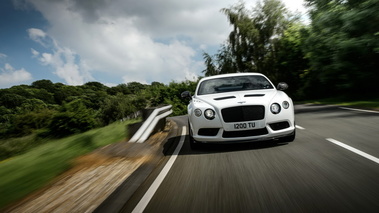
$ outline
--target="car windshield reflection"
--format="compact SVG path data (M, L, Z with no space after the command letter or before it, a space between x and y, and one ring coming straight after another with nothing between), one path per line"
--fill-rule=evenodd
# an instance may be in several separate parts
M229 92L238 91L250 90L273 89L273 85L263 76L238 76L236 77L229 77L213 79L210 79L202 82L199 88L197 95L205 95L209 94Z

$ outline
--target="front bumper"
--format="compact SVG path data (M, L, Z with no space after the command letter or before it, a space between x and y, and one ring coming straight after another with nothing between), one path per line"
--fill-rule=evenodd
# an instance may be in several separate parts
M295 129L294 122L288 120L271 123L266 125L262 128L260 127L252 129L242 130L234 130L228 131L222 128L204 128L194 129L191 127L192 136L195 141L205 143L226 143L245 142L249 142L267 140L276 139L288 136L294 133Z

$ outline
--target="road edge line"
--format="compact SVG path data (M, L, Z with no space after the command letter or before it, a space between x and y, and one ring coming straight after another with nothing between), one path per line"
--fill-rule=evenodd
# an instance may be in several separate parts
M181 137L178 145L168 161L158 176L154 181L142 198L133 210L132 213L142 213L148 204L160 185L163 181L166 176L174 163L184 143L185 138L186 134L186 126L183 126L182 129Z

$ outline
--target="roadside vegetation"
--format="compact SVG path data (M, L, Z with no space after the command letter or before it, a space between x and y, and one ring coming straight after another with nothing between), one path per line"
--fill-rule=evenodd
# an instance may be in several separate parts
M288 11L280 0L262 0L253 8L249 9L241 2L221 10L233 29L216 54L212 55L204 52L205 76L238 72L260 72L266 75L276 84L282 81L289 83L289 88L286 92L297 102L307 100L318 100L308 102L323 104L341 104L347 106L375 109L379 108L377 92L379 59L379 5L377 0L305 0L310 10L310 24L304 24L301 17ZM38 80L29 85L20 85L0 90L0 207L37 189L71 166L72 159L104 145L125 139L125 124L139 117L141 109L167 104L173 105L173 116L185 114L188 100L181 99L180 93L187 90L194 92L197 81L172 82L167 85L159 82L153 82L149 85L133 82L110 87L98 82L89 82L79 86L71 86L60 83L54 83L49 80Z
M244 3L239 3L229 8L225 8L221 10L226 16L232 28L229 36L214 56L204 52L204 57L206 68L204 72L205 76L233 72L260 72L266 75L276 83L283 81L287 82L289 86L288 94L296 100L303 100L333 98L348 100L362 100L377 98L377 82L379 82L379 26L377 22L379 18L379 5L377 0L305 0L309 10L310 24L305 24L301 22L303 18L289 12L280 0L263 0L251 9L245 7Z
M60 139L49 139L42 145L37 146L26 153L0 162L0 175L1 179L0 184L0 208L1 208L13 201L21 198L45 185L55 177L62 173L73 166L73 160L77 157L88 153L98 148L106 145L124 140L128 135L126 131L126 125L138 121L136 120L131 120L124 122L117 121L105 127L95 129L79 134L74 135Z
M138 117L142 109L167 104L173 105L174 115L180 115L185 113L187 101L180 98L180 92L187 90L193 91L197 83L188 81L178 83L173 82L168 85L155 82L150 85L146 85L136 82L125 84L121 84L114 87L108 87L98 82L89 82L81 86L70 86L59 83L53 83L48 80L40 80L32 83L32 85L22 85L0 90L0 161L26 152L30 149L38 145L43 144L51 139L62 138L75 134L81 133L96 128L104 127L116 121L134 119Z

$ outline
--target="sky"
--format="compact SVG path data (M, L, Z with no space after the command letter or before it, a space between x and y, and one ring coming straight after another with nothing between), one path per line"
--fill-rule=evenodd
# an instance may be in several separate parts
M205 68L202 56L203 51L213 55L226 40L231 28L225 15L219 10L237 4L238 0L111 0L0 0L0 88L8 88L15 85L25 84L29 85L35 81L45 79L70 85L81 85L87 82L96 81L108 86L114 86L135 81L145 84L156 82L167 84L173 81L195 80ZM306 14L303 0L282 0L290 11ZM244 0L248 9L256 4L257 0Z

